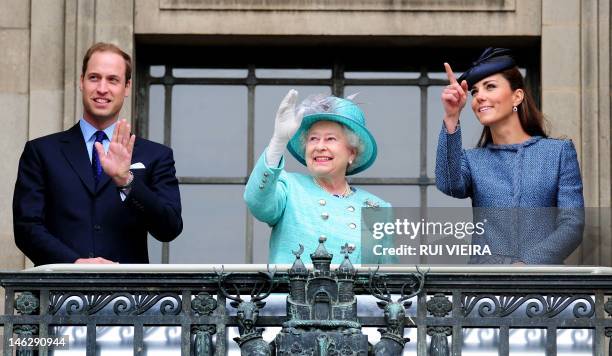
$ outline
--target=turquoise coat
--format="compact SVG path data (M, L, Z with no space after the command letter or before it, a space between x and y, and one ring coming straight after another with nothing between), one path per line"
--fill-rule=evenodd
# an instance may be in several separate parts
M333 256L332 263L341 263L343 256L340 252L345 243L353 244L356 248L350 256L352 263L388 263L396 261L388 257L370 261L362 261L361 240L362 225L361 220L361 208L374 209L389 213L390 209L376 209L390 207L389 203L366 191L358 188L349 197L335 197L315 184L312 176L284 171L284 157L277 168L267 166L264 152L257 162L249 178L244 195L245 202L254 217L272 227L272 232L269 244L269 263L293 263L295 257L291 251L298 250L301 243L305 248L302 258L305 263L310 263L310 254L317 248L319 236L323 235L327 237L326 248ZM369 235L364 241L369 244L390 244L388 240L373 240L371 234L366 230ZM365 247L371 250L371 246Z

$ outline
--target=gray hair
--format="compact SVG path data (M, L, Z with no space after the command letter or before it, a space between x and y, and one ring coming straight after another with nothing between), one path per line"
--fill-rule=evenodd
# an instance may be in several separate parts
M355 161L357 161L357 158L363 153L364 149L364 145L357 134L352 130L343 124L335 121L330 122L335 122L339 124L342 128L345 136L350 147L355 150L356 154L355 155ZM310 128L308 130L304 130L300 136L299 141L301 150L305 153L306 149L307 138Z

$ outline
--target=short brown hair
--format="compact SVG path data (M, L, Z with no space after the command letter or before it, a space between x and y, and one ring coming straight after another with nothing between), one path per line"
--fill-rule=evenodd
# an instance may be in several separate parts
M99 52L110 52L115 53L119 55L124 59L126 67L125 72L126 84L130 81L131 77L132 69L131 57L117 46L110 43L98 42L91 46L87 51L83 59L82 70L82 76L84 76L86 72L89 60L94 53Z

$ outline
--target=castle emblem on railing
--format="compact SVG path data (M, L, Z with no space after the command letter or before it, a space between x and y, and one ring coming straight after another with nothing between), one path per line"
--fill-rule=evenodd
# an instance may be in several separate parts
M262 330L255 327L259 311L266 305L262 300L269 296L274 284L274 272L260 273L258 277L263 278L261 286L252 291L250 301L241 300L238 285L233 285L237 295L233 296L225 287L228 283L229 274L219 273L219 290L227 298L233 300L231 306L237 309L237 315L240 337L233 339L239 344L242 355L313 356L358 356L377 355L400 356L408 339L403 338L405 319L405 307L410 305L409 299L419 293L423 287L425 275L420 272L412 277L413 283L403 284L399 290L401 295L397 302L393 302L390 290L387 286L383 276L371 272L367 288L376 298L381 299L379 306L384 309L386 328L378 329L381 333L381 341L373 348L368 342L367 336L362 333L357 314L357 299L354 292L357 273L349 258L354 248L346 243L341 249L344 259L337 269L331 270L332 255L325 248L326 237L321 236L316 250L310 255L313 266L312 271L306 267L301 258L304 249L301 244L298 251L292 251L296 259L287 274L289 282L289 294L286 301L288 320L282 324L282 329L270 345L262 339ZM383 286L378 285L382 280Z
M313 270L309 271L304 265L300 257L304 249L301 245L299 252L294 252L296 259L292 267L288 272L290 288L290 292L287 298L287 313L289 320L283 324L281 332L276 336L275 343L278 356L293 355L368 355L368 343L367 336L361 333L361 327L357 317L357 300L353 291L356 271L348 258L353 249L347 245L342 248L345 258L336 271L330 271L330 265L333 255L326 250L324 244L327 238L321 237L316 251L310 255L313 265Z

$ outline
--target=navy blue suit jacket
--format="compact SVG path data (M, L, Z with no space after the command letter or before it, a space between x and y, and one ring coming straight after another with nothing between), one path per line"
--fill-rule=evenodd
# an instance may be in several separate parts
M90 161L79 124L66 131L56 133L27 142L20 160L13 200L13 216L15 243L36 265L55 263L72 263L78 258L101 257L121 263L148 263L147 231L160 241L170 241L177 237L182 230L180 195L175 172L172 150L165 146L140 138L136 139L132 157L132 163L142 162L144 169L132 169L134 176L133 186L126 200L122 202L117 186L104 172L96 189Z

